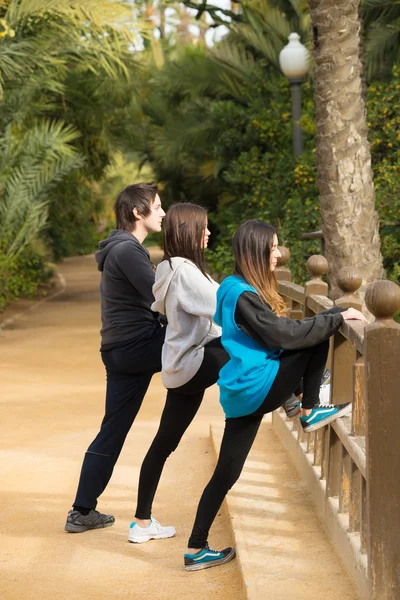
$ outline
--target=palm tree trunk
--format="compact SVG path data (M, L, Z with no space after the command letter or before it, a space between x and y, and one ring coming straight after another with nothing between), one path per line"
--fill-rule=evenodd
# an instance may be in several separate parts
M358 13L360 0L309 0L310 4L314 39L315 72L314 76L317 132L316 141L317 152L318 184L320 195L322 227L325 240L326 256L329 263L328 276L330 280L333 299L341 295L337 285L337 274L343 266L356 266L360 271L364 280L360 289L362 296L369 282L383 277L383 271L377 215L375 208L375 197L365 114L365 105L362 93L361 66L359 58L359 34L360 26Z
M358 12L360 28L359 35L360 39L359 50L359 57L361 65L361 73L362 95L366 110L367 93L368 89L367 80L366 58L365 54L366 52L365 43L365 37L364 16L364 12L362 3L360 1Z

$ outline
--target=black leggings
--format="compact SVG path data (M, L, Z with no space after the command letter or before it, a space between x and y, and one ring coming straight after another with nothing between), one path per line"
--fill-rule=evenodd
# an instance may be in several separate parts
M254 441L264 414L273 411L283 404L293 394L303 377L303 408L310 408L319 402L319 390L328 354L329 345L327 341L313 347L294 351L284 351L280 356L280 368L272 386L267 396L259 408L252 414L237 418L227 418L218 460L215 470L210 481L204 490L199 503L193 529L188 544L188 548L204 548L207 543L210 528L221 505L227 493L238 479L242 471L245 461Z
M153 500L157 489L164 465L168 457L177 447L184 433L197 413L203 398L205 389L216 383L220 370L229 359L228 355L221 345L220 337L205 345L203 360L200 369L189 382L179 388L169 389L167 393L166 402L162 415L158 431L144 459L140 473L137 506L135 516L139 519L147 519L151 517Z

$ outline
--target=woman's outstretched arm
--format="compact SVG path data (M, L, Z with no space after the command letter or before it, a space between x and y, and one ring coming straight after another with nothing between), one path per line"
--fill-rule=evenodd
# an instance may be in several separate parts
M309 347L313 346L326 340L339 329L344 319L343 314L340 310L317 315L314 317L302 320L294 320L284 317L278 317L261 299L255 292L244 292L240 297L237 304L235 315L235 319L238 326L253 339L272 350L291 350Z

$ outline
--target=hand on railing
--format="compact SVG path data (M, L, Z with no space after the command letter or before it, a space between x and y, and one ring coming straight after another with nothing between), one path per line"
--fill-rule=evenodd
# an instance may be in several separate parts
M354 308L348 308L346 311L342 312L342 317L343 315L344 320L357 320L365 322L367 322L367 321L363 314L358 310Z

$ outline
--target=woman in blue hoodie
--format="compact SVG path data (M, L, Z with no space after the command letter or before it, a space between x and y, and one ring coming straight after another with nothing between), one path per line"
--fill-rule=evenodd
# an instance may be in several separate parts
M227 548L219 552L210 549L207 542L210 527L227 493L239 477L260 425L263 415L280 407L303 382L302 414L300 421L305 431L312 431L351 411L351 404L324 406L319 405L320 384L325 367L329 348L329 337L338 330L345 319L366 320L358 310L337 307L303 320L292 320L286 317L287 309L277 290L277 284L274 273L280 253L275 229L263 221L251 220L240 225L233 238L234 274L223 281L217 293L217 309L213 320L222 327L222 344L231 358L220 372L218 383L220 390L220 400L226 416L226 423L218 461L215 471L200 500L194 525L184 560L186 570L198 570L226 563L234 557L233 548Z

